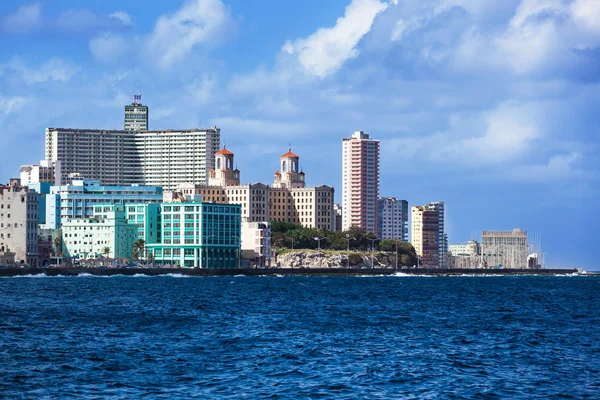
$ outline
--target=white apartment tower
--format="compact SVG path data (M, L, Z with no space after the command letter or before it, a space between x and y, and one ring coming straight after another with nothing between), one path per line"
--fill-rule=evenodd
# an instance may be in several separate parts
M380 142L371 138L361 130L353 133L351 138L342 138L343 148L342 194L343 230L348 230L352 225L373 232L378 232L378 211L377 202L379 194L379 164Z
M396 239L404 241L407 241L408 231L408 202L405 200L399 200L394 197L385 197L378 200L379 218L379 222L378 224L379 230L376 234L381 239Z
M148 130L148 106L143 105L139 102L141 102L141 94L135 95L131 105L126 105L124 111L124 129L130 131L137 131Z
M60 161L62 176L66 179L70 174L78 173L87 179L100 180L103 185L111 186L132 185L160 186L166 189L172 189L184 183L207 184L207 170L214 169L215 155L220 146L220 131L216 126L208 129L146 131L46 128L45 159L53 162Z

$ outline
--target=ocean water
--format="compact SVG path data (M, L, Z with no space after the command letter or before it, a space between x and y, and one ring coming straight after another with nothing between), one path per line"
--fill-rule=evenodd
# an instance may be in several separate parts
M600 277L166 277L117 277L56 277L0 278L0 397L12 399L132 399L143 398L172 399L209 398L226 399L367 398L371 399L572 398L600 398Z

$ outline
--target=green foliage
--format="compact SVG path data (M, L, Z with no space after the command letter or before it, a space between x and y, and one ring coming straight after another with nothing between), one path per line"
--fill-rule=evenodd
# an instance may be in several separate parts
M397 252L399 266L412 266L417 264L417 257L416 252L413 246L408 242L392 239L386 239L380 242L379 247L381 251L388 252Z
M351 266L355 266L361 263L362 261L363 260L361 255L357 253L350 253L348 257L350 267Z

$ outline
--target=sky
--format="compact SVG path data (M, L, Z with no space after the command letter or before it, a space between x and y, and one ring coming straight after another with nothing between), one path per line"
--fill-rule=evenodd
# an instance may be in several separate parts
M233 152L244 183L271 182L281 156L290 144L298 155L309 185L333 185L341 202L341 139L360 129L381 141L380 195L407 199L410 206L435 201L446 201L446 228L451 245L481 238L481 231L522 229L540 235L548 267L579 267L588 270L600 270L595 248L597 229L600 224L599 146L600 114L600 0L256 0L144 0L116 1L51 0L33 1L2 0L0 10L0 182L18 175L19 165L37 163L44 157L44 131L46 127L121 129L124 108L139 91L150 108L150 129L221 127L221 141Z

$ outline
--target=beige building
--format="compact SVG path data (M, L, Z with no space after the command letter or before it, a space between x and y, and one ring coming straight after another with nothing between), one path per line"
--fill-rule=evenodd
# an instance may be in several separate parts
M528 264L528 242L527 233L519 229L515 229L512 231L483 231L482 235L481 250L484 262L490 267L513 268L527 268Z
M64 178L73 173L79 173L87 179L100 180L103 185L109 186L133 185L160 186L166 189L172 189L186 182L204 184L208 182L208 169L214 169L215 154L220 148L220 130L215 127L208 129L147 131L123 130L106 130L46 128L45 158L50 161L61 161L61 172Z
M245 259L249 259L256 265L260 267L269 266L271 265L271 236L270 223L266 221L259 222L242 222L241 231L241 245L242 257Z
M22 262L28 264L32 267L38 267L38 196L36 192L20 185L19 179L13 179L8 186L0 186L0 253L6 253L10 252L15 253L15 261L18 265Z
M242 220L248 222L273 221L290 222L300 224L305 227L333 230L335 226L335 215L333 210L334 188L325 185L311 188L305 187L305 174L298 171L299 157L290 151L280 157L281 172L275 172L273 186L260 183L240 185L240 171L234 168L234 153L224 148L215 154L215 164L217 168L209 171L209 185L185 184L179 186L174 190L184 195L200 195L203 202L212 202L226 204L240 204L242 208Z

